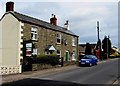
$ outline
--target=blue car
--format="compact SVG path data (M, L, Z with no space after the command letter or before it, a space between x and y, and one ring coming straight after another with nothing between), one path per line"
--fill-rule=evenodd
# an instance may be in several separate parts
M94 55L85 55L79 62L79 64L80 66L85 65L90 65L88 66L97 65L98 61L98 58Z

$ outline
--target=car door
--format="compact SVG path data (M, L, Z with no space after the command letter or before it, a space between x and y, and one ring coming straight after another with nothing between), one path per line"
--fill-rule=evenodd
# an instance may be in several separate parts
M96 64L97 60L98 59L94 56L92 56L93 63Z

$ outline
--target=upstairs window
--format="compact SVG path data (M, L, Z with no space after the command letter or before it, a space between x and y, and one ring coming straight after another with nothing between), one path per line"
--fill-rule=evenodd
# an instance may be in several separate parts
M61 34L57 34L56 36L56 40L57 44L61 44Z
M72 46L75 46L75 37L72 37Z
M38 38L38 28L36 27L32 27L31 30L31 39L33 40L37 40Z

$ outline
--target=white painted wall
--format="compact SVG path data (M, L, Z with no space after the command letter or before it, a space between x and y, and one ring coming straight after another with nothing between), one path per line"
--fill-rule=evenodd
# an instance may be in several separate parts
M2 64L2 25L0 20L0 64Z
M2 31L1 30L0 32L2 32L2 65L1 63L0 65L4 66L8 66L6 65L10 66L14 65L18 66L19 65L20 51L20 23L13 15L9 14L5 15L1 22L2 24Z

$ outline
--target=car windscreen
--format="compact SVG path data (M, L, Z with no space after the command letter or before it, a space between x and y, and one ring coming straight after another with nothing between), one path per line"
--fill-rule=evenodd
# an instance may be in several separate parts
M91 56L85 56L81 59L91 59L93 57Z

